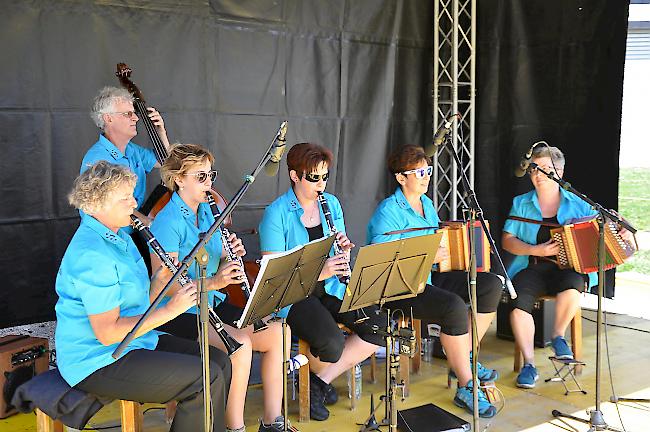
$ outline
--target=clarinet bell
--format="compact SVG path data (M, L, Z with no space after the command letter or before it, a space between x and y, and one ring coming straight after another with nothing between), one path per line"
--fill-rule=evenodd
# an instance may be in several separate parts
M253 333L255 333L266 330L268 327L268 325L261 319L253 323Z

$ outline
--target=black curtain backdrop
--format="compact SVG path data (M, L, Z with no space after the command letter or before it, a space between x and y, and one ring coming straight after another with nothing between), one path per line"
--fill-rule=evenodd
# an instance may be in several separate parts
M485 212L499 230L493 233L499 237L513 197L533 188L527 176L516 180L512 169L533 143L542 139L564 151L566 158L565 178L577 189L608 208L617 208L620 137L625 49L627 31L628 1L554 0L550 1L501 0L480 3L477 19L477 79L476 190ZM608 279L609 296L613 295L613 270Z
M3 197L0 209L0 270L5 277L0 293L0 328L54 318L56 272L68 242L78 224L78 215L65 200L86 149L96 141L98 132L87 114L93 97L101 86L118 84L114 64L124 61L134 69L132 77L151 105L162 111L171 141L203 143L215 153L220 174L216 185L225 196L231 196L259 159L282 119L289 119L288 142L315 141L332 148L336 158L328 188L342 200L350 237L359 245L365 244L365 226L376 205L395 187L386 174L385 157L393 148L408 143L424 144L431 138L432 2L405 0L94 0L27 0L6 4L0 17L0 51L4 60L0 75L0 191ZM627 3L605 1L495 1L479 1L476 176L477 192L497 239L513 195L530 187L524 180L513 181L512 166L529 145L541 138L564 149L567 156L567 176L579 188L610 207L616 206L623 65L627 19ZM277 178L259 177L235 213L235 230L256 227L265 206L287 189L289 182L284 164ZM250 255L256 256L259 249L256 236L243 237ZM143 129L133 142L150 146Z

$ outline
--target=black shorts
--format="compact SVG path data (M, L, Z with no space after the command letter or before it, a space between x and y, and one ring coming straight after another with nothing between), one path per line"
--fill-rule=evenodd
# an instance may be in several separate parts
M587 275L580 274L571 269L559 269L555 263L543 261L536 264L532 264L515 275L512 281L517 293L517 298L511 301L513 307L527 312L532 313L533 306L539 297L546 295L554 296L561 292L571 289L575 289L579 292L583 292L588 279Z

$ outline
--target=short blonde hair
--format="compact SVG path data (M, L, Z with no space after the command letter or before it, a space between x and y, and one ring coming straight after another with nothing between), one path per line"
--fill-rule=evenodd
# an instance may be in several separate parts
M565 165L565 157L563 153L559 148L553 146L539 145L533 150L532 158L538 158L549 157L557 168L558 169L564 169Z
M212 165L214 161L214 157L210 151L204 147L196 144L177 144L173 145L167 158L161 167L160 171L162 180L169 190L178 191L178 186L174 179L184 175L195 165L208 161Z
M119 188L126 184L134 188L137 180L137 176L128 167L111 163L104 161L98 161L77 177L74 181L73 187L68 196L69 203L76 208L88 214L93 214L102 210L109 196Z

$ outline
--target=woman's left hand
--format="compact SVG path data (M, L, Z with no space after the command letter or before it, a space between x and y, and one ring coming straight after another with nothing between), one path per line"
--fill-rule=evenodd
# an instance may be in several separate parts
M345 233L341 232L337 232L336 239L336 240L341 248L344 252L349 252L355 246L346 235Z
M231 249L237 256L242 257L246 254L246 251L242 241L237 237L235 233L230 233L228 240L230 245Z

